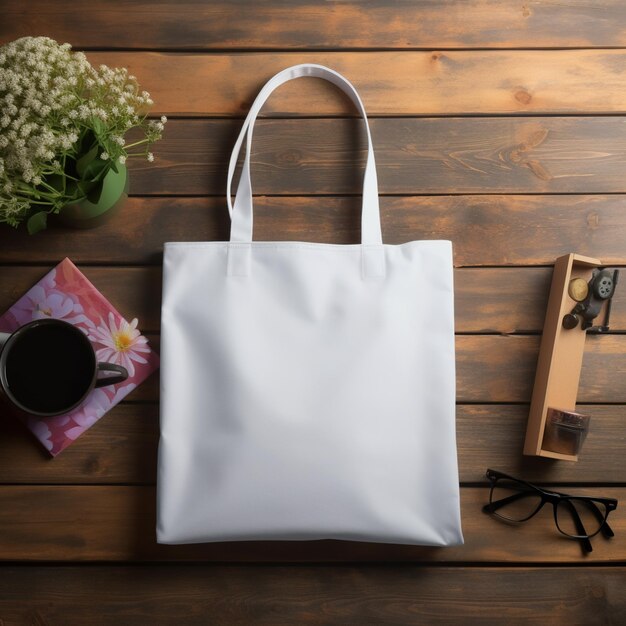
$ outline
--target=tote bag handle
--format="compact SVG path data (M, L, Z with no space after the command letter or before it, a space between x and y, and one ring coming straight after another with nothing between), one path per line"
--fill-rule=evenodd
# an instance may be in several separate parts
M227 201L231 219L231 228L230 241L247 243L252 241L253 225L253 201L250 171L251 146L254 124L260 110L273 91L281 85L295 78L310 76L325 79L339 87L354 103L365 123L368 147L363 186L361 228L361 243L367 246L382 247L382 240L375 159L367 116L362 102L354 86L345 78L337 72L324 66L315 64L300 64L285 69L273 76L261 90L252 105L235 144L229 164L227 184ZM246 139L246 151L242 170L233 207L231 195L232 181L244 138ZM373 260L375 265L380 266L382 259L382 248ZM367 267L364 273L371 274Z

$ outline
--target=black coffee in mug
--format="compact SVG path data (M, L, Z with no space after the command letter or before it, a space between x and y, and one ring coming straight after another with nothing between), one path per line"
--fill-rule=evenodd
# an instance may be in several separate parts
M20 404L35 411L44 413L55 412L72 405L85 394L91 383L93 375L93 351L88 343L76 337L76 330L68 325L40 325L17 337L7 357L6 366L6 374L9 391Z
M108 363L98 363L93 347L84 332L69 323L53 319L46 319L32 322L20 328L11 335L2 334L0 348L0 386L12 404L28 413L45 416L60 415L79 406L93 388L123 382L129 375L122 366ZM116 377L97 378L98 371L116 371Z

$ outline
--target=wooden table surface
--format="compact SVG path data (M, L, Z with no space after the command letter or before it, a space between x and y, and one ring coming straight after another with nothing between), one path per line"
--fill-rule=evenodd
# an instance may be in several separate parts
M68 255L127 317L135 317L158 348L162 244L170 240L224 240L229 226L224 196L228 156L246 111L264 81L283 67L305 61L327 64L354 82L370 115L382 198L385 243L441 238L453 240L455 259L458 391L457 431L465 546L445 549L334 542L235 543L194 546L158 546L155 542L155 473L158 435L158 375L150 380L53 461L20 426L5 418L0 424L0 624L559 624L623 624L626 607L626 502L612 516L614 540L593 539L594 552L584 558L577 543L559 536L547 511L521 527L504 526L480 512L488 494L483 475L487 466L572 492L626 498L626 285L616 294L610 335L588 337L578 401L592 416L592 429L578 464L526 458L521 452L553 259L572 250L614 265L626 264L626 5L622 2L473 0L267 1L142 0L137 2L1 0L0 44L24 35L47 35L86 51L91 62L128 67L155 99L154 114L171 118L153 163L132 163L131 197L122 212L100 229L78 232L56 226L34 237L0 228L0 310L4 309L61 259ZM253 169L256 199L255 238L357 243L364 142L362 128L346 98L329 85L310 78L283 86L268 103L255 135Z

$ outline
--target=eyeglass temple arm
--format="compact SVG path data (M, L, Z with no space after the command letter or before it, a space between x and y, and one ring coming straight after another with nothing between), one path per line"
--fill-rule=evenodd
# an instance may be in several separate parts
M492 512L496 511L502 507L507 505L520 499L526 497L530 495L535 495L536 492L528 490L530 491L521 491L504 498L492 502L483 506L483 511L488 512Z
M566 504L569 511L574 521L577 531L579 535L586 535L587 533L580 517L574 505L568 500L562 501ZM582 547L584 552L588 553L593 551L590 539L587 537L583 538L579 538Z
M602 524L601 528L601 532L603 536L607 538L614 537L614 533L609 525L606 517L602 513L598 507L593 501L589 500L581 500L581 502L584 502L596 517Z

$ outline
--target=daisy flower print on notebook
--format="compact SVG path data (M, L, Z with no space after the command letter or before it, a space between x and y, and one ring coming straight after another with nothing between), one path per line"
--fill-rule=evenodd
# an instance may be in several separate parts
M134 318L130 324L125 320L120 318L117 322L113 313L109 312L107 324L103 322L95 329L89 332L88 337L94 344L105 346L96 350L98 360L120 365L126 368L131 378L135 373L135 363L144 364L148 363L144 355L151 352L146 340L137 329L138 319Z

